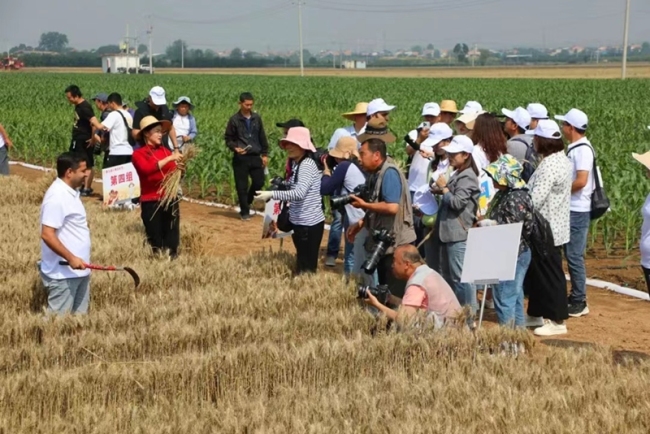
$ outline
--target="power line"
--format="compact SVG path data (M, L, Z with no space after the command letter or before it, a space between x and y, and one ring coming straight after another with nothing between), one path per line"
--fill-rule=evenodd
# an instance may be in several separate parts
M321 1L316 2L310 7L315 9L328 10L347 12L359 12L368 14L373 13L389 13L393 14L402 13L414 13L426 11L446 11L463 9L494 4L502 2L504 0L473 0L466 3L442 3L438 4L432 3L427 3L426 5L415 7L412 5L397 5L393 7L387 5L382 7L373 7L358 5L346 5L335 3L328 4L327 2Z

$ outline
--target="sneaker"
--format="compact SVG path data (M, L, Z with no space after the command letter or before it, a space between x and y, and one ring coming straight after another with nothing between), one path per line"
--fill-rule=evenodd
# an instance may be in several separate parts
M542 317L535 317L533 316L525 315L525 327L542 327L546 324L545 323Z
M550 336L563 334L567 334L567 328L565 324L558 324L551 320L544 320L544 326L536 328L533 333L538 336Z
M251 218L250 214L246 215L242 215L241 217L241 220L247 222L251 220Z
M589 314L589 309L586 303L587 302L579 302L577 303L569 304L568 308L568 312L569 316L574 317L580 317Z
M329 256L326 258L325 265L328 267L335 267L336 265L336 257Z
M93 190L91 189L81 189L80 194L81 196L86 197L91 196L93 192Z

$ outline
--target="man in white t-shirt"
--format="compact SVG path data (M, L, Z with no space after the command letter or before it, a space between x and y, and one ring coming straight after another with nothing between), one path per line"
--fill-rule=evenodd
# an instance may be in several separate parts
M9 175L9 164L8 151L14 146L8 135L4 127L0 123L0 175Z
M122 108L122 98L120 94L116 93L112 93L107 97L108 106L111 111L101 123L104 130L109 132L109 147L108 154L104 168L107 168L129 163L131 162L133 152L133 148L129 142L129 129L131 129L133 124L133 120L129 112Z
M48 189L44 197L40 212L41 235L41 260L39 264L40 275L48 295L48 312L62 315L68 313L86 314L88 310L90 296L89 291L90 271L85 266L90 260L91 240L84 207L78 189L83 187L87 175L85 158L79 154L67 152L57 158L57 178ZM61 265L60 261L66 261L70 265Z
M585 113L577 109L572 109L565 115L554 117L562 122L562 134L569 143L567 153L573 165L573 183L571 189L570 220L570 241L564 246L571 282L571 292L569 298L569 315L573 317L580 317L589 313L586 298L586 272L584 256L587 244L588 231L590 225L591 197L594 190L594 149L585 135L588 124L588 119Z

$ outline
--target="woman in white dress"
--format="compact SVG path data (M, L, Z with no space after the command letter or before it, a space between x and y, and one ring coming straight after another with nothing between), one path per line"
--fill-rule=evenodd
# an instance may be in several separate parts
M648 293L650 293L650 195L648 195L643 206L642 211L643 222L640 245L641 263L646 282ZM646 170L646 174L650 179L650 151L640 155L633 152L632 157L645 166Z

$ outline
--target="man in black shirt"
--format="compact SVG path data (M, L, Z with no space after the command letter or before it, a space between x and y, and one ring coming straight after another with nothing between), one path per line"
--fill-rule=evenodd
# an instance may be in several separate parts
M268 144L261 117L253 111L254 99L251 93L241 93L239 100L240 110L231 117L226 127L225 136L226 145L233 151L233 167L236 187L242 220L250 221L250 207L253 201L255 193L263 187L265 175L264 170L268 163ZM251 180L251 184L249 189L249 176Z
M96 108L101 112L99 121L102 122L106 119L111 110L110 110L108 102L108 95L105 93L99 93L92 97ZM104 146L104 152L103 167L105 169L109 152L108 148L109 138L109 133L102 130L95 130L94 133L97 138L95 140L93 144L95 149L99 146ZM96 150L94 154L99 155L99 151Z
M79 87L75 85L71 85L65 89L66 99L75 106L74 113L74 122L72 130L72 137L70 147L70 151L79 153L83 155L86 162L89 173L86 178L85 185L80 192L82 196L88 196L92 194L92 185L94 173L94 162L93 145L91 141L93 134L93 129L100 129L101 125L95 116L91 105L83 98Z
M175 127L174 129L172 115L166 104L165 90L161 86L156 86L151 89L148 97L142 101L135 104L137 108L134 114L132 133L137 142L137 137L140 131L140 123L143 118L147 116L152 116L159 120L169 120L172 124L169 133L164 135L162 143L167 147L171 139L174 152L179 152L179 146L177 141ZM138 143L138 147L144 145L144 143Z

